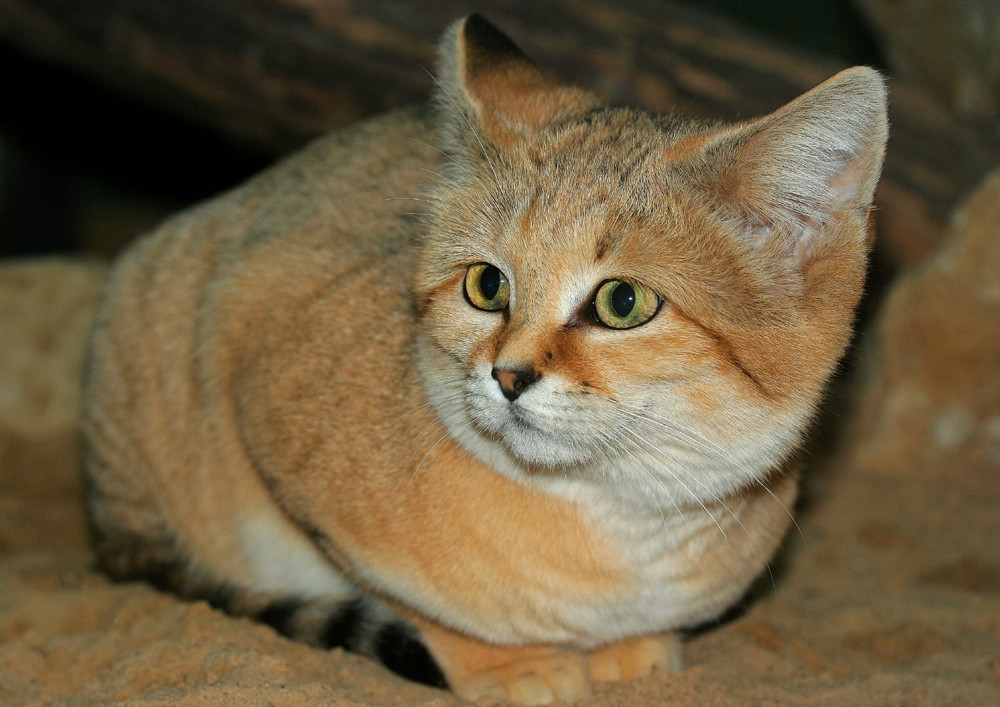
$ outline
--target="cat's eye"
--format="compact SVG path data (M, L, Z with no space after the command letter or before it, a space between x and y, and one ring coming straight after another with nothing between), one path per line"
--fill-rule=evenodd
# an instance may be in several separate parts
M620 280L607 280L598 287L593 303L593 314L598 321L606 326L617 329L626 329L638 326L646 322L654 316L660 307L661 299L654 291L645 286Z
M467 271L464 282L466 298L472 306L484 311L496 311L504 309L509 303L510 287L507 278L496 266L486 263L477 263L470 266Z

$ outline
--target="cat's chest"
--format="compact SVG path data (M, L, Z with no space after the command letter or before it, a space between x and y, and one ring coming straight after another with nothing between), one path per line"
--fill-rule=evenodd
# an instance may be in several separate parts
M764 569L775 542L773 534L758 526L755 515L745 501L711 504L701 507L665 510L629 507L602 499L598 501L580 504L623 572L622 593L605 609L616 618L616 630L625 633L672 629L695 625L719 615L739 599L756 576Z
M500 445L488 441L471 429L463 415L447 418L456 441L482 462L486 477L520 479L506 487L511 494L505 506L498 497L482 509L484 516L496 517L496 534L488 538L502 556L514 552L511 537L530 536L524 544L529 554L516 561L519 574L508 578L511 583L528 582L516 608L506 605L504 612L511 634L492 635L492 626L482 626L482 634L496 640L566 641L594 645L631 635L673 629L700 623L726 610L741 595L762 567L780 535L758 527L776 511L787 516L776 502L767 513L759 513L759 504L748 497L677 507L638 506L628 488L610 488L607 479L625 483L620 469L603 469L596 473L532 475L523 472ZM525 510L540 502L535 489L588 530L580 535L542 513L528 530L522 522ZM537 616L549 615L551 626L538 626ZM544 578L537 593L531 588L538 577ZM516 527L506 524L511 517L520 519ZM520 602L530 605L530 610L519 612ZM599 578L600 589L591 589Z
M587 514L629 575L631 586L639 593L669 595L680 584L686 585L708 579L704 574L703 558L706 552L713 552L718 539L723 537L710 517L689 510L685 514L660 512L654 509L619 508L612 510L605 506L587 507Z

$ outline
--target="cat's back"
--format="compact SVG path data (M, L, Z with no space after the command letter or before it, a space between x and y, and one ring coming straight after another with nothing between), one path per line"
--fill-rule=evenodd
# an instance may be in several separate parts
M116 542L133 532L140 546L160 555L149 535L162 534L169 545L194 546L203 541L186 530L183 517L218 518L223 503L252 505L261 490L241 471L238 431L240 377L250 371L273 380L318 357L302 355L305 348L316 348L316 314L328 316L323 365L334 365L346 342L393 334L386 346L397 349L404 346L414 319L408 291L424 183L436 160L425 118L416 110L402 110L326 135L243 185L175 217L135 243L117 262L108 280L92 337L87 369L84 419L95 526L115 529ZM107 557L129 555L108 547ZM135 568L121 567L119 574L131 574Z
M237 188L175 216L136 242L115 264L107 284L92 345L91 368L107 363L100 347L108 344L132 353L124 358L141 359L143 368L170 357L172 346L189 347L196 340L233 325L230 320L258 319L268 311L281 320L279 302L298 300L308 291L328 287L366 266L384 270L386 284L403 284L391 274L411 258L426 176L433 167L433 150L427 146L428 130L421 112L413 109L397 111L326 135ZM404 295L409 283L397 289Z
M432 168L434 151L425 144L431 140L423 114L415 108L400 110L327 134L234 189L179 214L136 242L117 262L117 276L142 263L159 271L179 270L189 255L203 261L216 258L229 263L246 256L262 243L279 239L290 246L328 248L345 261L355 252L377 247L384 233L398 230L400 215L418 210L412 207L420 199L428 168ZM111 297L118 283L111 281Z

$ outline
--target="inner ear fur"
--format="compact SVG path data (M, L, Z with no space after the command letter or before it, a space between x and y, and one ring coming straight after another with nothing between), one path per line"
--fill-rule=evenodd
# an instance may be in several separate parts
M867 216L881 169L887 136L886 89L880 73L866 67L856 67L840 73L771 114L725 130L707 143L699 181L719 213L735 221L748 239L761 246L781 237L784 252L794 256L800 266L811 258L816 239L833 230L828 227L844 214Z
M437 103L447 124L446 129L452 138L461 138L471 131L474 137L501 146L598 104L596 98L583 90L558 84L545 77L522 53L510 39L479 15L471 15L455 23L444 36L439 51L439 89Z

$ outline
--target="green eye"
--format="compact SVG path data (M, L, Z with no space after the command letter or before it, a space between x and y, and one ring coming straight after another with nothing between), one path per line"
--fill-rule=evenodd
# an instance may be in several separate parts
M653 317L659 309L661 298L648 287L619 280L608 280L600 285L596 293L593 304L594 315L600 323L615 329L628 329L644 323Z
M470 304L478 309L488 311L496 311L504 309L508 305L510 290L509 282L503 273L495 266L485 263L478 263L470 266L467 271L465 278L465 295Z

